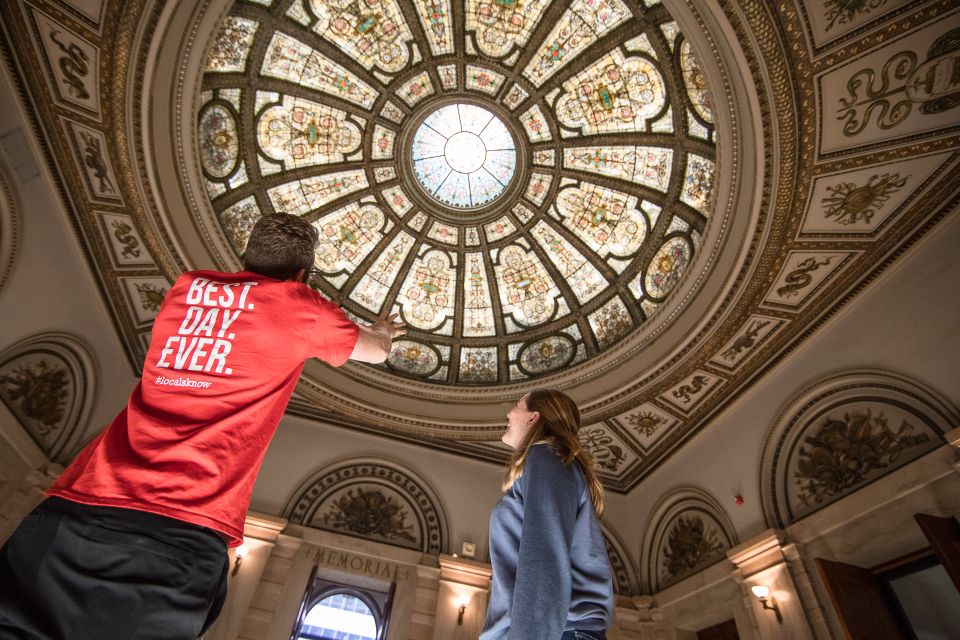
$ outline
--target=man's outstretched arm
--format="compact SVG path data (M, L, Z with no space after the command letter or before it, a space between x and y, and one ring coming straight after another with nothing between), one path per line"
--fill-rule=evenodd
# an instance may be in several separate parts
M373 324L369 326L359 325L360 330L356 344L349 359L370 363L379 363L385 361L390 352L392 340L397 337L405 334L405 325L397 320L399 314L392 314L388 316L382 316Z

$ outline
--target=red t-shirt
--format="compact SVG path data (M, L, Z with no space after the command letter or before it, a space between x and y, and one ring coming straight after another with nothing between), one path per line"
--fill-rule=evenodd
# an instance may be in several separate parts
M244 520L260 464L307 359L315 356L337 367L350 357L360 330L340 309L305 285L245 272L229 274L200 270L182 275L169 291L156 318L141 380L115 421L81 452L47 493L86 504L129 508L159 514L218 530L229 538L231 547L242 543Z

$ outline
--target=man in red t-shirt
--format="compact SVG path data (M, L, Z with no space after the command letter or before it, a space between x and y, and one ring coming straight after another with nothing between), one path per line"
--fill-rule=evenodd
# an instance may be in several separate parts
M244 257L243 273L196 271L183 274L169 290L155 321L141 379L117 419L80 453L47 493L49 497L23 521L0 552L0 638L196 638L216 619L226 593L227 548L241 544L244 520L260 464L307 359L315 356L336 367L351 359L372 363L386 360L392 339L405 331L393 314L368 327L355 324L335 305L304 284L313 263L318 231L298 216L279 214L263 217L253 228Z

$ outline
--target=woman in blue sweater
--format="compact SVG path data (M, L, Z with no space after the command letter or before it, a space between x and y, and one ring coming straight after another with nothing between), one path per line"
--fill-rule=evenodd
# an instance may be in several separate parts
M590 458L579 442L580 415L576 404L560 391L537 389L522 397L508 413L508 427L501 440L514 450L503 484L504 495L491 513L489 547L493 575L490 601L481 640L544 640L603 639L612 619L613 597L611 570L598 520L603 512L603 491Z

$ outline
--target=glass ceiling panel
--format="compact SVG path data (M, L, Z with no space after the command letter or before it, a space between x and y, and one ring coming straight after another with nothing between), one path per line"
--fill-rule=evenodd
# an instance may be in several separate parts
M240 256L255 220L276 211L304 216L321 231L315 263L323 275L311 281L326 297L340 301L351 316L372 322L382 311L400 310L411 332L383 367L394 374L441 384L508 384L574 367L621 342L678 287L702 247L714 205L717 133L707 78L680 29L661 6L623 0L522 1L453 0L298 0L259 7L239 2L224 19L207 52L196 129L203 183L227 239Z

